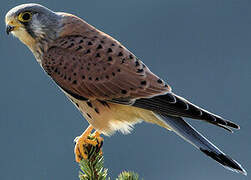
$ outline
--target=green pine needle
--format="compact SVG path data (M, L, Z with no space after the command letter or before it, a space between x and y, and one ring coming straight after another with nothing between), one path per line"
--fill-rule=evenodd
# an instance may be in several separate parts
M118 180L139 180L139 175L136 173L130 171L126 172L128 171L124 171L120 174L119 174L118 178L115 179Z
M110 180L109 176L108 178L107 175L108 169L104 168L104 158L101 152L101 149L103 142L100 143L97 139L95 140L99 143L96 146L89 144L88 145L83 147L88 157L87 159L82 159L80 163L79 163L81 171L79 172L79 176L80 180ZM137 173L132 172L128 171L130 172L123 171L116 179L117 180L139 180L139 177ZM94 140L93 135L90 135L88 138L92 140Z

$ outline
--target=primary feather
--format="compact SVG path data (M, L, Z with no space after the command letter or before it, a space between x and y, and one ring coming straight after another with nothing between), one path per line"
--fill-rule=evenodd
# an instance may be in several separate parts
M176 134L194 146L208 156L215 160L219 163L226 168L235 172L241 173L245 175L247 175L246 171L242 167L239 163L231 158L220 150L213 144L198 132L182 118L181 117L177 117L162 115L160 115Z
M191 103L185 99L174 94L174 93L170 92L163 95L161 95L155 96L151 98L143 98L137 99L133 105L134 106L147 109L156 112L166 115L169 115L179 117L186 117L194 119L203 120L207 122L218 126L228 130L231 131L228 127L239 129L238 125L230 121L226 120L219 116L209 112Z

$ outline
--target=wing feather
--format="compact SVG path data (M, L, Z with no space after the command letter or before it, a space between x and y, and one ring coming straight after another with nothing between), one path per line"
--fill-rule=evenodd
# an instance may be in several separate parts
M109 100L116 99L135 99L145 97L145 98L167 93L170 92L171 88L150 71L143 63L118 42L111 38L104 38L104 34L96 34L94 39L90 34L89 37L78 35L80 36L69 36L60 38L53 43L44 54L43 58L42 65L45 70L53 79L58 84L65 89L81 96L91 99Z
M98 31L94 31L85 35L78 35L61 37L48 47L48 49L43 56L42 65L45 70L62 89L76 98L80 98L81 100L92 99L106 100L114 103L118 103L127 105L131 105L167 115L193 118L203 120L229 130L228 127L239 128L239 126L218 116L208 112L194 105L183 98L176 95L171 92L171 87L149 70L146 65L142 62L118 42L112 38Z
M134 102L133 106L134 106L150 110L159 113L167 115L182 117L186 117L205 121L223 128L231 132L231 131L228 127L239 129L238 125L230 121L226 120L219 116L209 112L191 103L185 99L176 95L175 94L170 92L164 95L161 95L150 98L144 98L138 99Z

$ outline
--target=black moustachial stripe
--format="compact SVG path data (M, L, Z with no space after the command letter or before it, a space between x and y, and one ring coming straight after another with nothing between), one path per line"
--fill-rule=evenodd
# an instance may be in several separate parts
M35 39L36 37L35 33L33 32L29 26L25 26L25 28L28 33L31 37Z
M21 22L24 26L25 29L30 36L35 39L36 37L35 33L34 33L30 27L30 23L28 22Z

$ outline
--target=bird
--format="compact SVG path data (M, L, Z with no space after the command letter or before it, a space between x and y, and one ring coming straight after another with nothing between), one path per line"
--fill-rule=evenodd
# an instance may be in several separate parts
M226 168L235 172L247 175L245 169L236 161L227 155L209 141L184 119L188 118L203 121L217 126L232 132L232 129L240 129L239 125L201 108L200 107L177 95L173 92L171 86L155 74L137 57L118 41L107 34L99 30L82 19L72 14L61 12L55 12L39 4L30 3L19 5L9 10L5 16L6 28L6 34L12 34L16 37L29 48L44 71L55 83L69 99L78 109L89 124L88 128L77 138L74 150L76 162L80 162L82 158L87 158L85 153L82 149L83 145L90 144L94 145L98 142L87 138L94 129L95 131L94 135L99 141L103 141L101 134L108 136L112 135L115 131L120 131L125 134L130 132L135 124L143 121L161 126L166 129L175 133L198 149L203 153L213 159Z

